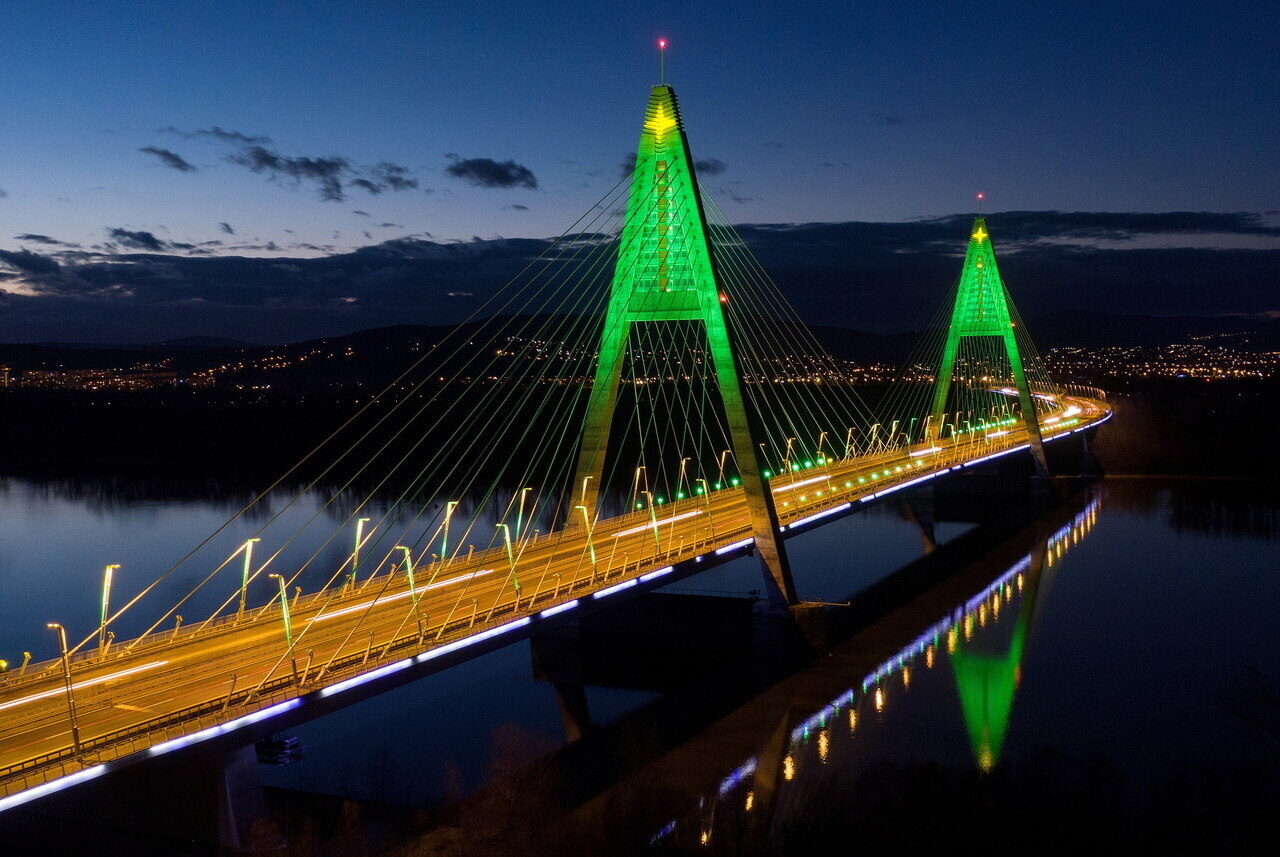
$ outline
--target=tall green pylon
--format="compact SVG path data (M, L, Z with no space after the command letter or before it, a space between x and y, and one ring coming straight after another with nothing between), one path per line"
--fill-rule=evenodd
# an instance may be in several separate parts
M1039 475L1048 473L1035 403L1026 378L1015 325L1010 310L1011 299L999 273L985 218L977 216L972 230L945 343L929 421L931 435L940 433L956 360L963 338L999 337L1008 358L1018 395L1021 412Z
M795 604L796 598L773 498L762 475L757 456L757 435L744 402L740 367L726 318L713 247L710 241L693 162L673 88L664 84L652 88L640 141L601 340L598 364L588 404L573 490L580 503L595 516L624 359L631 330L635 325L680 322L702 322L750 515L757 552L765 567L774 598Z

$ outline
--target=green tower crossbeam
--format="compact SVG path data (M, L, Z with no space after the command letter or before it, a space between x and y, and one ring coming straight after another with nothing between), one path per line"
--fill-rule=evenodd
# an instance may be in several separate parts
M673 88L664 84L652 88L638 151L601 340L599 359L589 400L573 486L584 507L597 515L600 484L628 341L634 325L651 323L702 322L750 514L757 552L777 590L774 595L794 604L796 599L789 566L778 530L777 510L758 463L756 436L743 397L741 370L725 316L716 266L690 151Z
M1021 413L1038 470L1042 475L1047 473L1041 433L1033 396L1029 388L1010 310L1010 297L999 273L991 240L983 217L977 217L974 223L946 338L929 421L931 434L939 433L956 362L962 339L974 337L999 337L1009 360L1018 395Z

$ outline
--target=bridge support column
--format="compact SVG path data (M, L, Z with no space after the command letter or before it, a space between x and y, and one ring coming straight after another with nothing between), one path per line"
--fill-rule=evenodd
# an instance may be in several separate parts
M577 621L565 621L555 624L550 628L531 637L531 655L534 678L551 684L556 694L566 741L571 743L579 740L593 729L584 685L580 625Z
M772 496L758 459L758 442L764 439L743 396L741 367L731 333L715 250L710 239L693 160L672 87L661 85L652 90L641 138L602 333L598 362L587 407L585 424L566 521L572 525L575 499L594 517L598 513L611 430L631 332L634 326L693 322L704 330L758 552L772 599L788 604L796 603L796 594Z

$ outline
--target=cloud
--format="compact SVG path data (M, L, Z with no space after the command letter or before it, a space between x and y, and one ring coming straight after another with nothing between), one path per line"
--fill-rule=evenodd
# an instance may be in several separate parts
M369 213L362 210L352 210L353 214L365 217L370 217L371 215Z
M319 157L314 158L305 156L293 157L285 156L257 145L247 146L238 154L228 157L231 162L244 166L257 173L263 173L291 178L296 182L313 182L321 199L327 201L340 201L344 199L342 177L350 168L350 162L341 156Z
M39 275L56 273L60 267L57 261L46 256L28 251L8 251L0 250L0 262L6 263L20 272Z
M363 188L372 195L377 195L383 192L384 188L371 180L362 178L358 178L350 182L348 186Z
M379 183L381 187L395 191L404 191L418 188L418 180L410 177L407 167L386 161L379 163L369 170L375 181Z
M634 152L629 152L624 155L619 167L621 177L626 178L632 175L635 170L637 162L637 154Z
M139 148L140 152L154 155L166 166L182 172L197 171L196 167L177 154L170 150L153 146Z
M404 228L404 226L400 224L389 222L383 222L385 223L378 224L379 228Z
M235 231L228 222L219 222L219 230L228 235L235 235Z
M706 177L717 176L723 174L727 168L727 164L719 159L713 158L706 159L694 159L694 165L695 171L702 177Z
M48 245L63 245L62 241L45 235L39 234L24 233L14 236L15 240Z
M246 135L240 132L232 130L227 130L215 125L207 129L200 129L190 132L185 132L171 126L160 129L160 133L172 133L185 139L202 138L209 138L220 142L247 145L267 143L273 142L269 137L261 135Z
M511 160L501 162L487 158L478 158L462 159L454 154L452 162L445 171L448 175L468 181L473 186L489 188L511 188L520 187L534 190L538 187L536 177L530 169Z
M292 179L295 184L312 183L323 201L344 201L346 188L362 188L373 196L388 191L401 191L418 188L418 180L409 176L408 168L391 162L382 162L372 167L357 167L348 157L337 155L323 157L287 156L259 145L245 145L237 153L227 156L230 162L249 168L252 172L269 174L273 177Z
M9 196L8 192L3 189L0 189L0 198L6 198Z
M218 250L229 255L198 256L149 232L121 231L110 238L122 252L98 254L48 245L48 254L19 250L0 251L8 303L0 319L0 341L146 341L194 334L232 336L266 342L292 341L400 323L451 324L462 320L550 247L550 239L506 239L447 242L404 236L346 253L324 245L232 244ZM1260 214L1199 212L1131 213L1038 211L994 213L986 217L1004 277L1034 335L1036 318L1049 313L1077 313L1103 306L1114 312L1177 315L1259 314L1278 310L1274 286L1280 266L1280 228ZM811 322L886 332L923 329L958 275L972 221L966 214L896 222L738 224L734 228L800 315ZM165 256L128 242L159 243ZM1163 237L1192 246L1148 246ZM243 255L254 251L274 254L269 259ZM1231 239L1212 247L1216 234ZM1240 248L1246 240L1261 249Z
M109 227L107 230L109 237L120 245L126 248L143 250L153 252L161 252L170 248L170 243L156 237L151 231L133 231L118 227Z
M531 210L528 206L518 203L513 203L507 207L510 209L516 211L522 211L526 212Z

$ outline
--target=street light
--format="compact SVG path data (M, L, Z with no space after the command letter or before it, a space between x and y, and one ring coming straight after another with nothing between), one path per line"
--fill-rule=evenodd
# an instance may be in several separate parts
M647 505L650 512L651 524L657 548L661 552L661 544L653 497L650 491L646 490L642 492L647 497Z
M247 588L252 562L252 548L254 543L261 541L261 538L249 538L243 546L244 558L237 616L242 616L246 608Z
M586 529L589 553L593 567L597 564L596 554L593 542L593 537L592 526L589 512L585 505L578 505L574 507L581 511Z
M364 524L371 520L367 517L362 517L358 519L352 556L351 569L348 575L348 584L354 583L358 572L359 554L363 539L363 530Z
M442 545L440 555L443 561L448 561L448 551L447 544L449 533L449 527L451 518L454 508L458 505L458 501L447 501L443 525L442 540Z
M268 576L277 579L279 587L279 596L281 605L282 615L287 645L292 646L291 621L289 607L289 603L285 581L282 575L273 573Z
M74 753L79 754L81 750L81 744L75 705L67 641L66 630L60 623L47 623L48 628L56 631L59 639L68 707L72 736Z
M410 548L406 546L399 545L394 549L403 551L405 568L410 587L412 603L416 605L418 601L418 597L414 577L414 568L412 560Z
M516 528L516 540L519 541L523 532L523 517L525 502L525 495L533 489L526 487L520 491L519 500L519 507Z
M509 526L505 523L500 523L495 525L502 530L505 548L507 554L509 565L509 572L512 579L515 591L519 594L521 589L515 569L515 561Z
M120 564L110 564L105 567L104 572L102 592L100 626L99 631L99 655L105 653L106 647L106 634L109 606L110 593L114 569L120 568Z

